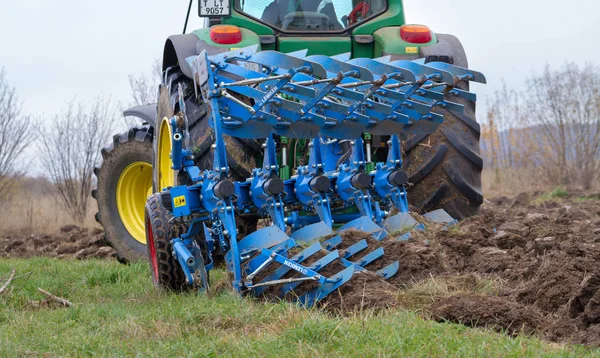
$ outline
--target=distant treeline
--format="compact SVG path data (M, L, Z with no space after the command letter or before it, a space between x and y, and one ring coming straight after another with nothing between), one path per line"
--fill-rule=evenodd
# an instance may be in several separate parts
M556 71L547 67L542 74L529 78L526 83L528 88L523 92L517 92L504 85L491 100L487 120L482 126L481 148L486 167L495 172L497 181L503 180L502 172L508 169L524 171L523 180L535 181L549 185L578 186L587 189L597 183L600 170L600 70L595 66L588 64L581 66L571 63L568 63Z

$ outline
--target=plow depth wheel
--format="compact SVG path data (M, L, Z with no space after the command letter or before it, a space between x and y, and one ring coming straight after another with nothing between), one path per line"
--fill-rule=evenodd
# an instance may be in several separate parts
M186 284L185 276L173 254L171 239L179 236L184 232L183 227L176 222L171 222L172 215L162 206L159 192L150 196L146 202L144 217L148 256L154 285L158 288L163 288L175 290L184 290L188 288Z

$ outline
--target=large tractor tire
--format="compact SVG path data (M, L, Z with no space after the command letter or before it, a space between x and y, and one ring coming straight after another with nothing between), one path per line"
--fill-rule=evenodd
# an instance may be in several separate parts
M483 201L481 185L481 176L483 165L479 147L480 127L476 119L476 106L474 102L454 97L451 101L464 105L464 113L455 113L446 109L438 109L434 111L444 116L444 121L435 133L428 135L416 135L406 139L403 148L406 154L406 167L410 176L409 181L412 185L408 192L410 204L421 213L441 208L445 210L456 219L462 219L477 214ZM454 64L462 67L469 68L463 46L457 38L451 35L438 34L438 38L451 46L454 54ZM458 87L468 91L468 84L460 83Z
M147 198L152 192L152 144L153 128L147 126L131 127L127 132L113 136L112 144L102 149L103 164L94 170L97 180L97 188L92 192L92 196L97 200L98 208L96 219L104 228L106 240L115 248L118 258L121 262L136 261L146 257L146 239L144 225L144 206Z
M475 119L475 104L471 102L462 100L454 101L465 105L465 114L460 114L445 110L436 111L444 116L444 122L435 133L422 137L412 137L405 142L404 149L406 153L406 163L411 185L408 192L410 203L420 212L425 212L440 208L444 209L453 217L460 220L478 213L479 208L483 201L481 190L481 175L483 164L479 149L480 126Z

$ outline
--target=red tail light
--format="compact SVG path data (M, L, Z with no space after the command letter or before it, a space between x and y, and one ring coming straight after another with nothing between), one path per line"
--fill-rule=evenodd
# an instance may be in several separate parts
M412 43L421 44L428 43L432 41L432 35L431 31L427 26L421 25L403 25L400 29L400 34L402 39L407 42Z
M242 41L242 35L240 30L237 26L231 25L216 25L211 28L210 33L210 37L212 41L218 44L236 44Z

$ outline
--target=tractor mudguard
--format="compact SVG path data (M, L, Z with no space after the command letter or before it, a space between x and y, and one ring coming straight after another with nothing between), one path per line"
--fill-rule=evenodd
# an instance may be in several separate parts
M468 68L468 60L463 46L458 38L452 35L446 34L436 34L438 41L438 43L428 46L421 46L420 51L420 58L430 58L430 56L448 56L452 61L451 63L459 67Z
M422 44L414 44L406 42L401 38L399 33L400 27L395 26L382 28L374 32L375 50L375 56L391 56L391 60L407 60L411 61L421 58L425 58L427 62L447 62L460 67L468 68L468 63L465 51L460 41L454 35L432 33L432 39L430 43Z
M173 35L168 38L165 44L163 55L163 63L162 70L164 71L168 68L179 64L182 72L189 78L193 77L192 70L185 60L187 58L198 54L196 45L199 40L195 34L191 33L192 34L177 35ZM207 53L209 50L207 47Z
M130 116L136 117L141 119L150 126L153 126L156 118L157 108L157 104L155 103L150 104L142 105L130 108L122 112L125 117Z
M212 42L210 35L210 28L203 28L188 34L180 35L173 35L168 38L165 44L163 55L163 71L170 67L179 65L183 74L189 78L193 77L192 70L186 58L200 54L204 50L210 55L215 55L220 53L227 52L235 48L245 47L256 44L260 45L260 39L257 34L247 29L240 28L242 35L242 42L231 45L222 45Z
M422 57L419 52L419 49L437 44L438 40L435 33L431 32L431 40L427 43L411 43L404 40L400 35L401 26L391 26L378 29L373 33L374 43L374 57L387 56L392 56L392 60L405 60L412 61Z

